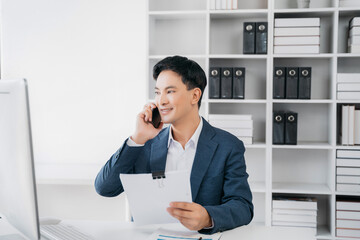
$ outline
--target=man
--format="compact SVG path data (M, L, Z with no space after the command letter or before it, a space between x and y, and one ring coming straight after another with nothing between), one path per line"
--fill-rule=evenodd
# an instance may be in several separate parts
M171 203L167 211L181 222L188 229L210 234L248 224L253 219L253 211L252 196L247 180L248 176L244 158L244 145L239 139L227 132L213 127L204 119L199 116L199 110L203 93L206 86L206 75L197 63L184 57L175 56L165 58L155 65L153 69L153 76L156 81L155 94L155 103L146 104L143 111L138 114L135 133L125 141L121 148L115 153L100 171L95 181L96 191L101 195L110 197L120 195L124 190L118 174L123 173L149 173L161 170L163 171L192 170L190 179L193 203L175 202ZM151 125L153 108L158 108L162 121L159 128L155 128ZM162 129L163 123L171 123L170 127Z

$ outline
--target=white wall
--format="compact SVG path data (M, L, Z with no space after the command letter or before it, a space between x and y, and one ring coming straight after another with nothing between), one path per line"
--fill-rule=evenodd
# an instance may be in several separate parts
M136 115L145 103L146 51L146 0L128 1L110 0L1 0L1 78L27 78L29 83L31 115L34 145L35 163L53 163L104 164L123 142L134 131ZM38 189L40 215L71 219L93 219L114 220L125 219L124 196L113 199L104 198L97 195L92 186L70 185L46 185L39 184Z
M1 78L27 78L29 83L35 158L37 162L54 162L103 163L119 147L124 139L132 133L135 127L134 119L145 103L145 98L146 20L145 1L91 0L2 0L1 23L2 27L1 38Z

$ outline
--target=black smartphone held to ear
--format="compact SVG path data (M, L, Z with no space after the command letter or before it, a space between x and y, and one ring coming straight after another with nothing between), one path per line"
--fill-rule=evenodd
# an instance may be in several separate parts
M153 109L152 112L152 122L151 122L154 127L157 128L159 127L161 122L161 117L158 109L157 107Z

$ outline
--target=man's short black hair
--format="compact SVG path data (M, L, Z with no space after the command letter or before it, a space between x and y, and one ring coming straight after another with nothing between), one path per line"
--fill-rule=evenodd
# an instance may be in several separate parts
M167 57L162 60L156 64L153 68L153 77L155 81L163 70L170 70L180 75L183 83L186 85L188 90L195 89L193 88L198 88L201 90L201 94L200 98L198 102L198 107L200 110L201 101L205 88L207 84L206 76L204 70L200 67L198 63L185 57L179 56L174 56L170 57Z

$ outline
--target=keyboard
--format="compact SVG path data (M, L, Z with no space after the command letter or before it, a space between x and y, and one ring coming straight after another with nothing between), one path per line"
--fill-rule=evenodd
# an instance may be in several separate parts
M61 223L57 223L59 224L55 224L41 225L40 228L41 235L47 239L52 240L95 240L94 238L90 236L83 233L76 228L72 226L68 225L65 225Z

